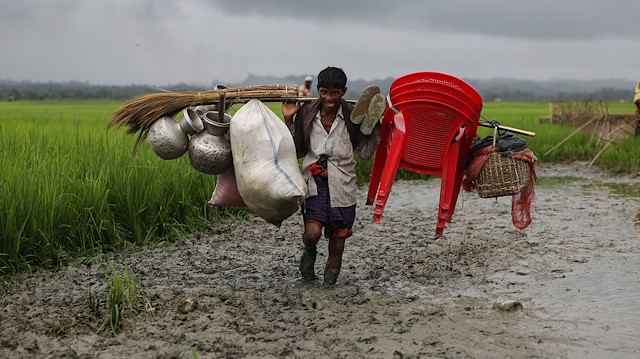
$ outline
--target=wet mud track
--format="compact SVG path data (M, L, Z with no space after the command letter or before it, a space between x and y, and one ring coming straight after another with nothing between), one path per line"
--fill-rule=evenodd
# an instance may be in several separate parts
M636 177L612 177L581 164L539 166L533 225L518 233L512 225L510 198L484 199L465 191L443 238L433 239L440 180L395 183L380 224L371 223L372 207L364 205L366 188L361 189L354 235L347 242L341 276L335 286L327 287L321 282L327 242L321 242L316 268L320 280L309 283L299 279L298 262L301 251L302 219L297 214L285 221L280 229L252 216L244 222L218 225L208 233L188 239L183 245L172 248L147 249L130 255L109 258L94 266L70 267L56 273L40 272L25 276L13 292L0 298L0 357L87 358L192 358L195 352L199 358L494 358L499 357L634 358L640 356L640 271L640 179ZM155 314L142 313L124 318L122 332L116 337L95 333L102 322L91 308L89 297L107 297L107 278L101 269L111 265L123 272L125 263L136 275L139 288L148 298ZM184 314L178 309L184 298L193 298L198 306ZM499 305L512 303L511 310L501 310Z

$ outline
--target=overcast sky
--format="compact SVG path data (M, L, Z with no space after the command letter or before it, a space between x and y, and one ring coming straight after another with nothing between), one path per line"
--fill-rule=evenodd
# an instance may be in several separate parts
M503 77L538 80L555 79L640 79L640 0L340 0L293 1L275 0L0 0L0 79L40 81L86 81L93 84L142 84L159 85L183 82L210 87L215 80L232 84L245 79L248 74L281 76L315 74L328 65L342 67L351 79L378 79L398 76L417 71L437 71L472 79Z

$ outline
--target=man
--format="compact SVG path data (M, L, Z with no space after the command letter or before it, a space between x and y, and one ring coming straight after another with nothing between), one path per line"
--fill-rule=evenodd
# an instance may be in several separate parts
M299 269L304 280L315 280L314 266L317 250L316 246L320 239L324 227L324 235L329 241L328 249L329 253L324 272L324 283L330 285L335 284L339 275L346 238L351 237L356 208L356 165L354 153L364 160L368 160L376 150L379 140L380 127L379 120L381 112L369 114L369 124L375 124L373 132L368 136L362 133L362 124L356 124L349 120L354 106L346 102L343 98L347 90L347 77L343 70L335 67L327 67L318 74L317 87L319 98L300 106L293 103L284 103L282 109L285 122L291 131L295 142L298 158L304 157L300 168L307 185L303 209L304 227L303 239L304 247Z
M310 88L312 84L312 80L313 80L311 76L307 76L305 79L305 83L304 83L298 87L298 97L309 97L311 96L311 92Z
M640 136L640 80L636 86L635 91L634 102L636 106L636 110L638 117L637 125L636 128L635 132L635 136L638 137Z

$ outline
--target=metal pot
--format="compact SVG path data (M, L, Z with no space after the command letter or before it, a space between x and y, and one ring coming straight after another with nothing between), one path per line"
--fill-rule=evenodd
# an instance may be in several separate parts
M212 135L217 136L221 136L225 134L229 130L231 118L229 114L225 112L221 123L220 119L220 115L218 111L209 111L204 114L203 120L205 127L205 131Z
M198 115L202 118L206 112L212 111L216 111L218 109L218 105L216 104L210 104L208 105L199 105L191 107Z
M148 143L155 153L161 158L167 160L175 159L180 157L188 150L189 139L187 133L182 129L180 124L173 118L168 116L164 116L153 123L150 127L147 136Z
M196 133L204 130L204 124L201 118L196 111L192 108L187 108L183 110L183 117L180 122L180 126L183 131L189 135L192 135Z
M232 155L230 141L224 135L216 136L204 131L193 136L188 145L189 158L192 166L199 171L208 174L216 175L224 172L232 166Z

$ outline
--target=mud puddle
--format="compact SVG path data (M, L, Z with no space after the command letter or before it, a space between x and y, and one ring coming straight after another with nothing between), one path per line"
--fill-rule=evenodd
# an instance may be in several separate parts
M408 358L441 357L453 358L540 357L589 358L634 358L640 356L640 344L635 333L640 332L640 200L637 196L639 177L614 177L583 164L539 166L533 224L518 233L511 223L511 198L481 199L474 193L464 193L443 238L433 240L439 193L439 180L395 183L380 224L372 224L372 208L364 205L367 188L362 188L354 234L347 242L342 273L335 287L326 287L320 282L327 250L320 246L316 269L320 280L310 283L298 280L297 264L301 250L301 218L295 214L278 229L255 217L241 223L218 225L204 236L191 238L178 248L148 249L136 254L112 258L95 266L70 267L61 272L29 274L13 293L0 298L0 357L138 358L192 358L194 351L199 358ZM100 320L89 311L88 294L104 296L108 288L102 269L112 263L120 270L127 264L137 276L140 289L150 298L156 314L124 318L123 332L115 338L95 333ZM185 297L195 298L199 306L184 315L177 308ZM519 303L510 311L499 310L494 303Z

